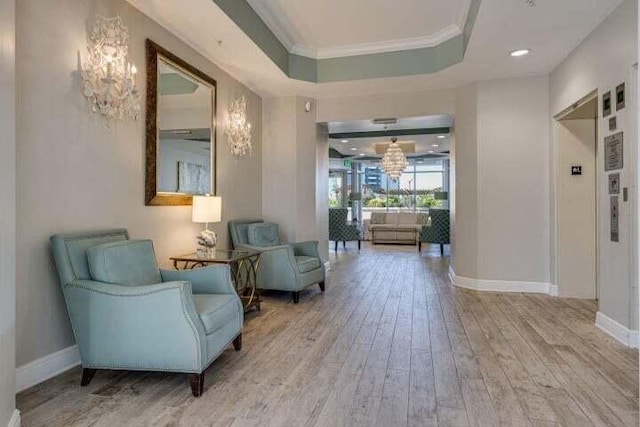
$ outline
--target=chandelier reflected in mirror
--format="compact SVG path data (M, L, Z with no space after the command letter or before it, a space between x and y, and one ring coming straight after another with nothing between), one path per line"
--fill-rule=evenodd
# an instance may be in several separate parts
M408 166L408 163L405 155L397 142L397 138L394 137L381 161L381 167L384 171L386 175L390 177L393 181L397 181Z
M89 56L83 68L83 94L88 100L91 111L102 115L109 119L114 118L122 119L131 118L136 119L140 110L140 104L139 95L135 87L136 67L128 61L129 33L120 16L110 18L99 17L90 35L88 48Z
M250 154L252 149L251 138L251 124L248 122L246 112L246 99L244 95L233 101L229 109L227 124L225 131L228 139L228 144L231 152L234 156L239 157Z

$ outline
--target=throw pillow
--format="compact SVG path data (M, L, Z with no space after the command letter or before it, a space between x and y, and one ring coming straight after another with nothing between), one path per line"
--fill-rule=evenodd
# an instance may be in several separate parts
M248 233L248 241L250 245L260 247L267 247L276 246L280 244L278 233L278 225L274 223L257 223L255 224L250 224L247 229Z
M88 264L92 278L97 281L128 286L141 286L159 283L162 281L154 252L152 240L125 240L91 247L87 251Z
M371 216L370 224L385 224L386 217L386 213L380 212L373 212Z

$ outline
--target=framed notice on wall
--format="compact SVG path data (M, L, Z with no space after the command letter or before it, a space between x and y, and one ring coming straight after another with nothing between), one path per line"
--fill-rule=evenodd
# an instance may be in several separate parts
M605 143L604 147L605 155L605 171L617 170L623 168L623 132L621 132L611 135L605 138Z

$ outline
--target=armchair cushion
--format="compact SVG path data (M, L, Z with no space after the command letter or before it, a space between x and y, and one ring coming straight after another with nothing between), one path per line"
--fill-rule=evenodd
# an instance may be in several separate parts
M301 274L302 273L306 273L321 267L319 258L315 257L307 256L295 256L296 263Z
M194 294L193 299L197 313L203 324L206 334L210 335L227 324L230 318L238 316L240 312L238 308L238 298L236 295L220 294Z
M280 244L278 233L278 225L274 223L258 223L256 224L250 224L247 229L248 235L248 241L250 245L260 247L267 247L276 246Z
M153 245L150 240L126 240L93 246L87 250L87 255L90 273L93 279L98 281L128 286L140 286L154 284L162 282L159 268L154 254Z

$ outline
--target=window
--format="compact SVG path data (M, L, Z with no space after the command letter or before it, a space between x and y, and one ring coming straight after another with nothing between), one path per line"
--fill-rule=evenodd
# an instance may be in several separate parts
M436 199L436 193L446 191L446 160L440 159L426 159L422 161L411 161L409 166L397 181L390 180L376 164L366 164L364 168L364 179L362 193L363 219L370 218L371 212L380 211L394 211L415 212L426 211L432 207L446 207L446 201Z

